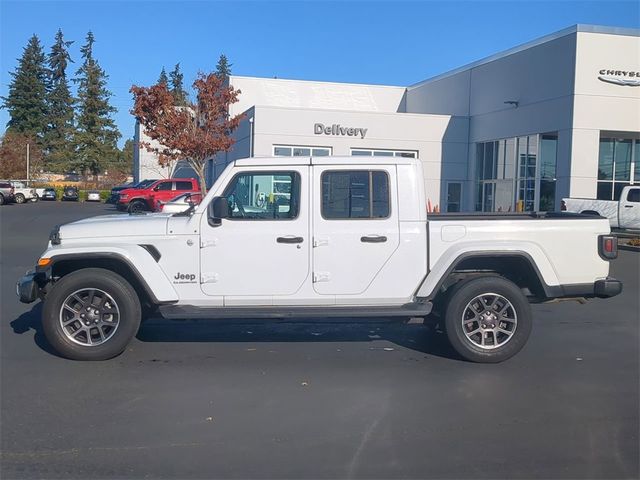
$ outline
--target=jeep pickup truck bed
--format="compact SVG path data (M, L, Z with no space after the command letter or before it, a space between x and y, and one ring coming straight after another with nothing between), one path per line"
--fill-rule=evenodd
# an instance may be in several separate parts
M610 297L621 292L622 283L609 277L609 261L617 256L617 245L606 219L595 216L556 213L542 214L444 214L427 216L422 166L420 160L400 158L316 157L312 158L253 158L235 161L227 167L201 203L180 214L114 215L90 218L57 227L51 234L49 245L34 269L18 282L18 295L24 303L44 298L43 326L46 337L57 351L70 358L92 360L111 358L124 350L146 313L156 309L166 318L275 318L392 316L400 318L433 315L441 321L454 348L465 359L481 362L500 362L522 349L532 328L530 302L543 302L558 298Z

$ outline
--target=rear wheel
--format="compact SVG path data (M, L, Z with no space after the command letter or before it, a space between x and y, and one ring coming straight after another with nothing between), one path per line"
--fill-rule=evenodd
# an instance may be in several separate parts
M512 357L523 348L530 334L532 325L532 316L530 306L527 299L518 286L510 281L498 276L485 276L462 282L453 289L446 308L445 323L448 338L455 350L467 360L484 363L497 363Z
M119 355L126 347L138 330L141 319L141 305L134 288L122 277L106 269L87 268L70 273L55 283L45 300L43 312L43 330L48 341L60 355L73 360L104 360Z
M5 203L5 199L3 195L1 193L0 196L0 205L3 205Z
M25 198L23 194L19 193L15 195L15 199L16 203L21 204L22 204L25 202Z

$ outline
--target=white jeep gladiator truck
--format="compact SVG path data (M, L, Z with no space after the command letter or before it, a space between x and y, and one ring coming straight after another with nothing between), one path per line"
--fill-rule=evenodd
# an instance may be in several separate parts
M617 256L617 244L606 218L568 213L526 214L444 214L427 217L422 162L406 158L294 157L240 159L229 165L200 204L178 214L111 215L89 218L54 228L36 269L17 281L17 295L25 304L43 298L43 328L48 341L63 357L96 361L121 354L138 329L142 318L152 309L169 319L218 318L398 317L407 318L438 314L456 351L465 359L481 362L499 362L512 356L524 346L532 326L530 303L562 298L609 297L621 293L622 283L609 277L609 261Z

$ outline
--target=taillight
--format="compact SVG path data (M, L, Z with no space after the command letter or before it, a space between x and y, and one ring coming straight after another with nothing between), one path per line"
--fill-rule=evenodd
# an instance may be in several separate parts
M603 259L607 260L611 260L617 258L618 254L618 244L617 237L610 235L601 235L599 238L599 254Z
M566 211L567 209L566 203L563 199L561 202L561 211Z

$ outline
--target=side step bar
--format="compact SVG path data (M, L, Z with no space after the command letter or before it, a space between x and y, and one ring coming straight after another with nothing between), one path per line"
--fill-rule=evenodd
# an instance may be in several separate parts
M430 315L432 308L431 302L420 303L416 302L397 306L323 306L311 307L289 306L275 306L221 307L206 307L171 305L160 306L158 310L165 319L255 319L336 318L391 317L420 317Z

